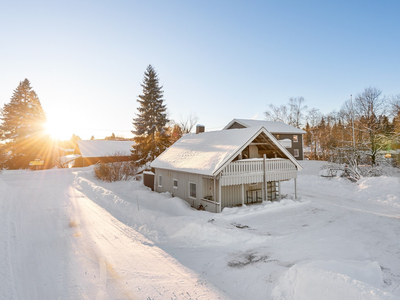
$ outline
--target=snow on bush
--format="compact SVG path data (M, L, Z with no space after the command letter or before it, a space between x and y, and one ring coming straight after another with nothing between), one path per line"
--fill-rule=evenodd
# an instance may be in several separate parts
M364 177L376 177L383 176L400 177L400 169L396 168L385 162L382 162L374 166L368 165L344 164L330 163L322 167L319 173L319 176L326 177L344 177L354 182L358 181Z
M111 182L125 180L125 181L130 179L137 174L137 168L132 163L128 162L116 162L112 163L97 163L94 167L95 176L99 179L104 181Z

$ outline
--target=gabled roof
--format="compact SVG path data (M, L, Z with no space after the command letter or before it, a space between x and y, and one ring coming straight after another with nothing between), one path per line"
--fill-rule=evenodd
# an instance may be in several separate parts
M130 151L135 141L121 141L99 140L78 140L78 146L82 157L101 157L112 156L117 153L123 156L130 156L131 152Z
M292 161L300 171L302 167L297 161L264 127L250 127L250 128L226 130L206 132L198 134L188 134L184 136L165 151L151 163L151 167L185 172L211 176L215 176L221 172L223 168L235 158L254 140L262 134L268 138L281 153Z
M270 132L274 134L303 134L307 133L305 131L284 123L282 122L267 121L263 120L243 119L234 119L226 125L223 129L224 130L228 129L231 126L235 123L237 123L247 128L248 127L258 127L263 126Z

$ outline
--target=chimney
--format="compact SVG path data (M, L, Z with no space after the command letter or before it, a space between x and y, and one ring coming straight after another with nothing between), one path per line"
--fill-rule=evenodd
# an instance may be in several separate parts
M203 125L198 124L197 126L196 124L196 134L197 134L205 132L205 126Z

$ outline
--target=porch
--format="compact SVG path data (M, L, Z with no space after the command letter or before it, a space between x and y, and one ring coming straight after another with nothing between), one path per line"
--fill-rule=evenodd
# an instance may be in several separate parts
M219 212L225 207L231 207L239 205L249 204L268 200L272 201L280 198L281 192L281 181L295 179L295 197L297 198L296 186L297 170L296 166L288 159L276 158L270 159L258 158L256 159L243 159L232 162L225 167L217 177L203 177L202 182L203 190L202 192L201 203L207 210Z
M224 186L260 183L265 182L276 182L288 180L297 177L297 168L289 159L277 158L268 159L259 158L255 159L245 159L232 162L228 165L225 168L221 173L220 181L220 185Z

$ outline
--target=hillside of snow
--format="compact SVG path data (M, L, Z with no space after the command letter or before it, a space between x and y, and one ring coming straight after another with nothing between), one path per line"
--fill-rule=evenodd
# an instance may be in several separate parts
M323 162L303 161L304 170L299 173L297 184L299 198L295 201L293 181L282 183L284 200L225 209L219 214L193 210L185 201L166 194L157 194L135 181L107 183L95 179L92 168L50 170L42 171L3 171L0 175L0 299L308 299L400 299L400 178L391 177L365 178L356 183L340 178L325 178L317 176Z

